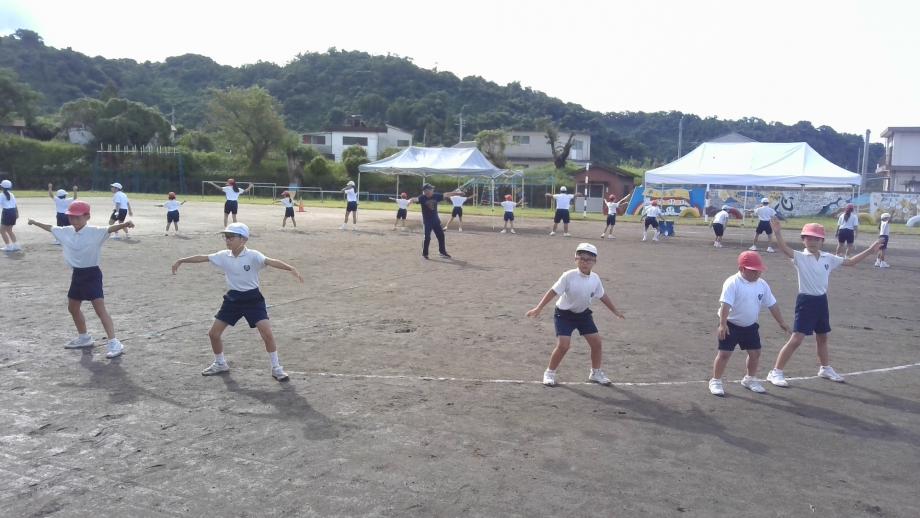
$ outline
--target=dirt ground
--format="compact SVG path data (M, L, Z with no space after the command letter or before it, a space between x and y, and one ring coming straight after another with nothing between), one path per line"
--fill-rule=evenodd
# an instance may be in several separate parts
M412 232L391 231L394 212L361 211L358 232L338 230L342 210L314 209L298 216L299 228L280 230L282 208L242 204L240 218L254 230L249 247L296 265L307 281L301 286L286 271L264 270L261 282L289 383L273 381L258 333L242 323L224 334L230 374L206 378L198 374L213 358L205 335L226 287L221 273L207 264L183 265L176 277L169 269L175 258L221 250L221 205L191 199L182 209L181 236L164 236L165 215L153 202L137 201L131 241L109 241L103 249L106 301L127 351L121 359L106 360L103 340L86 353L61 348L75 334L65 301L70 272L49 234L24 224L28 216L53 223L53 206L48 199L20 199L22 253L0 256L3 338L0 350L0 515L5 516L791 516L916 516L920 439L920 324L916 299L920 278L920 237L893 236L888 270L873 268L871 260L831 276L832 364L848 376L846 385L817 379L813 340L805 343L786 368L794 386L758 395L728 382L724 399L709 395L706 385L715 351L716 307L722 281L736 271L736 255L751 243L751 229L729 228L725 249L712 249L708 228L677 226L678 237L660 243L640 242L637 224L619 223L615 240L600 241L601 223L572 222L572 237L548 236L549 220L519 219L517 235L497 234L487 218L467 218L463 233L448 231L449 260L420 258L419 213L410 213ZM574 267L573 250L579 241L590 241L601 249L596 271L628 320L618 321L599 302L593 307L605 346L604 367L615 384L609 388L585 383L589 363L586 344L578 337L558 372L562 386L548 389L539 383L554 341L550 307L536 322L523 317L564 270ZM779 254L765 254L766 276L790 324L796 288L794 268ZM759 373L764 377L785 337L766 311L761 316L764 356ZM726 379L738 380L743 373L743 355L734 354ZM110 201L93 198L95 224L103 224ZM101 323L85 304L91 334L102 338Z

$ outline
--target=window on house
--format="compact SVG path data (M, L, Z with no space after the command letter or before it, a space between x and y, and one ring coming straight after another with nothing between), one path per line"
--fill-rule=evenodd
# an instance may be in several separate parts
M365 148L368 144L368 139L369 138L365 137L343 136L342 141L343 145L348 146L354 145L365 146Z
M512 135L512 143L520 145L530 145L530 135Z
M409 147L410 145L410 141L408 140L397 140L397 147Z
M310 145L326 145L326 141L325 136L307 135L303 135L303 143Z
M580 151L583 149L583 141L577 139L573 139L572 145L571 149L575 150Z

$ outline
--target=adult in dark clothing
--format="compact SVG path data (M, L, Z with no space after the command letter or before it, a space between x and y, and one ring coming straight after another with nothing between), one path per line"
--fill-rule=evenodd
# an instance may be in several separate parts
M446 249L445 242L445 238L440 219L438 213L437 204L446 197L457 195L463 195L462 191L454 191L444 194L434 193L434 187L430 184L426 183L423 187L423 193L417 197L411 200L416 203L421 207L424 229L424 242L422 256L427 260L432 230L438 240L439 252L442 258L451 258Z

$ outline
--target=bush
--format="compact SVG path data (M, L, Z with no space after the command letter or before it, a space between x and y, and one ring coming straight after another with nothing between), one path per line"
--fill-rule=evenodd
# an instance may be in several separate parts
M81 146L55 141L46 142L10 135L0 134L0 161L4 177L12 180L18 189L45 189L50 182L68 189L73 185L89 186L92 178L92 164L88 158L89 152Z

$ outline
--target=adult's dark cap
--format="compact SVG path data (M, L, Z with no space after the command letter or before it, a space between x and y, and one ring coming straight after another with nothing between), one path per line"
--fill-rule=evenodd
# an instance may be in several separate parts
M423 185L422 190L434 190L434 186L430 184L427 183Z

